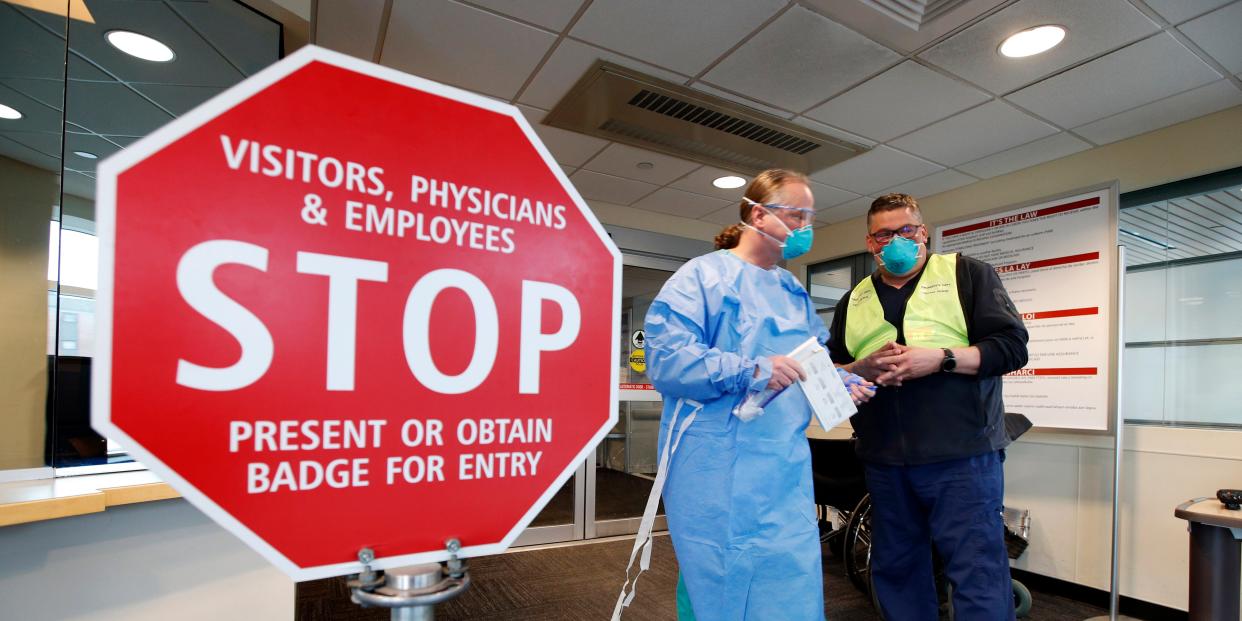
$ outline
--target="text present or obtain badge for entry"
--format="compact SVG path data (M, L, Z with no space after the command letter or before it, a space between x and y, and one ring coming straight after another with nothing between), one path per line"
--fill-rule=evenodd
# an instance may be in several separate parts
M799 380L799 384L804 392L821 427L826 430L832 429L856 413L857 409L827 351L812 337L791 352L789 356L801 364L807 376L807 380Z

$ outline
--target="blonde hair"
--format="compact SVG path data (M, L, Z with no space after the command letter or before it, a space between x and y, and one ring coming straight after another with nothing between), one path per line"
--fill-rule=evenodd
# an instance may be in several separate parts
M760 204L771 202L775 199L776 194L786 185L792 183L801 183L809 185L807 177L801 173L785 169L769 169L761 172L751 181L744 194L745 198ZM741 200L739 208L739 222L731 225L722 230L715 238L715 248L720 249L727 249L736 247L739 243L743 228L740 222L749 222L754 205L746 200Z

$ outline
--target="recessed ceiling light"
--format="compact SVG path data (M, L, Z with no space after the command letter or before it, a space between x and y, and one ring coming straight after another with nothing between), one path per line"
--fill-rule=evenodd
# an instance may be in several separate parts
M80 157L93 160L99 157L95 154L90 152L84 151L73 151L73 154Z
M105 37L109 43L121 51L138 58L154 62L167 62L173 60L176 56L172 49L163 43L145 35L129 31L119 30L106 32Z
M1066 35L1066 30L1063 26L1049 25L1044 25L1024 30L1012 35L1005 40L999 48L999 53L1006 57L1019 58L1035 55L1049 50L1061 43Z
M9 106L0 103L0 119L16 120L22 118L23 114L19 111Z
M742 177L729 175L717 178L712 183L715 187L723 189L735 189L741 187L746 184L746 180Z
M641 161L636 164L636 168L643 170L650 170L654 168L654 163L647 161Z

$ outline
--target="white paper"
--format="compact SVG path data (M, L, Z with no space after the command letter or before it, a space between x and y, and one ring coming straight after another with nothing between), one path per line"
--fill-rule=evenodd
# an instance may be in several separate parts
M837 371L827 351L812 337L788 355L800 363L807 376L806 380L798 381L821 427L825 430L831 429L848 419L858 411L849 393Z

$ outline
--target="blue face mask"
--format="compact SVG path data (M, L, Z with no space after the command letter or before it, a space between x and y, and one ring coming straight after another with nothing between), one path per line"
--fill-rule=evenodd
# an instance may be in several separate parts
M744 222L742 225L753 230L777 243L782 248L782 258L786 260L792 259L809 252L813 244L814 234L810 224L792 230L779 218L774 218L787 232L786 238L782 241L763 231ZM785 207L770 205L765 205L744 197L745 200L753 205L764 207L768 209Z
M879 257L885 269L893 276L903 276L909 273L914 269L918 262L921 244L907 238L899 236L895 236L882 250Z

